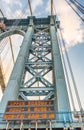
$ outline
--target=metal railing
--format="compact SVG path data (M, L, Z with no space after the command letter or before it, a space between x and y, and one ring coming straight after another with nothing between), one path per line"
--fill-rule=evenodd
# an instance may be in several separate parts
M77 111L73 112L56 112L56 119L54 120L52 120L52 122L63 123L80 123L80 122L84 123L84 112L82 111ZM1 123L5 123L8 122L3 119L3 117L4 113L0 113L0 125ZM21 121L21 119L18 119L18 121ZM41 119L36 119L38 121ZM24 118L23 121L25 121ZM29 118L28 120L30 121ZM46 121L45 118L44 120ZM46 119L49 120L51 119ZM15 121L17 121L16 119ZM10 122L11 122L11 121L10 120Z

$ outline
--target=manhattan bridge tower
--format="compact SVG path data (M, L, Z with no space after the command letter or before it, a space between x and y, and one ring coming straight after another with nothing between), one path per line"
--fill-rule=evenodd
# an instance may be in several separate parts
M83 111L76 87L75 87L80 107L80 111L73 110L73 112L71 109L69 96L67 88L66 78L63 63L63 57L62 59L63 54L61 54L58 37L57 33L60 28L59 20L58 22L57 20L57 16L52 14L53 6L53 1L51 0L51 15L45 18L37 18L34 16L32 16L32 12L30 1L29 0L29 4L31 15L31 16L26 18L27 19L12 19L2 18L7 29L3 32L1 32L0 36L0 40L1 40L8 36L15 34L19 34L23 36L24 36L23 42L22 42L19 53L12 72L7 86L5 89L0 105L0 130L25 130L44 129L48 130L48 129L52 130L57 129L62 129L66 130L71 129L84 129L84 121L83 117L84 115ZM72 92L70 91L72 102L73 106L74 105L73 96L72 97ZM73 77L73 72L72 75Z

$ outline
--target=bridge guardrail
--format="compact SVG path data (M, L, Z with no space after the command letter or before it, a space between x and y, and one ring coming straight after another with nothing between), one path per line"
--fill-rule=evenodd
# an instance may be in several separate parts
M74 111L76 112L56 112L56 120L52 120L52 122L63 123L80 123L80 122L84 123L84 112L78 111ZM3 117L4 113L0 113L0 124L3 123L1 124L6 123L8 122L4 120L3 121ZM38 119L37 120L38 122ZM10 122L11 122L11 121L10 120Z

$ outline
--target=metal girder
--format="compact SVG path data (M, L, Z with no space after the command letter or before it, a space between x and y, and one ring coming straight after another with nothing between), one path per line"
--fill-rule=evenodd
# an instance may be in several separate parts
M38 81L40 81L43 85L51 87L49 86L52 86L52 84L48 81L42 77L40 76L39 78L38 74L34 76L32 76L34 77L29 80L24 84L23 85L23 86L30 87L31 86ZM32 84L31 82L32 80ZM29 85L29 83L30 83L30 84Z
M40 41L43 40L41 41L45 40L49 41L50 40L50 36L48 34L44 34L41 32L39 33L38 33L35 35L34 35L33 39L37 41L39 41L40 34L41 36L42 34L42 39L40 39Z
M29 99L23 94L25 93L21 92L19 94L24 101L25 99L25 101Z
M36 60L32 62L36 62L41 59L42 61L42 62L46 63L45 62L51 62L51 60L50 59L46 57L50 52L46 52L45 55L41 55L43 56L39 55L37 56L36 54L32 53L33 56L30 60L29 58L29 62L31 59L35 59ZM47 61L45 61L45 60L46 60Z
M49 28L44 28L46 29L39 28L39 29L35 27L35 30L37 30L37 32L35 32L32 38L32 44L30 50L30 52L31 56L27 57L26 60L25 66L25 70L32 75L32 77L22 84L20 88L20 92L25 92L23 93L27 96L48 96L46 95L50 93L50 91L53 91L53 87L50 87L54 85L45 78L43 77L46 75L52 70L52 66L53 64L51 58L48 58L47 55L50 54L51 54L51 46L50 39ZM36 85L37 82L37 85L43 85L43 88L42 86L38 86L38 88ZM48 32L44 32L47 31L48 31ZM35 85L36 87L34 87Z
M72 123L68 122L66 124L62 121L54 120L52 120L52 129L56 129L54 128L60 129L60 128L64 130L68 130L69 127L70 129L71 130L77 129L81 130L81 128L83 129L84 128L82 124L82 127L81 124L79 121L73 121ZM48 130L45 128L49 128L49 121L45 121L41 123L40 124L38 120L38 129L43 129L41 128ZM30 129L28 130L35 129L35 123L37 122L29 122L26 124L27 123L22 124L24 125L24 129ZM10 123L11 130L13 129L14 130L18 129L19 130L20 128L20 126L21 124ZM5 130L7 125L7 122L3 121L4 122L0 122L1 124L1 130L4 129ZM12 128L14 125L14 129Z
M63 68L62 62L60 54L59 46L58 42L56 29L54 25L54 19L55 18L51 17L51 24L50 31L51 35L52 49L52 53L54 64L54 70L53 68L54 72L54 80L55 78L54 82L55 92L54 90L55 95L57 95L58 100L56 100L56 111L71 111L69 99L67 89L65 78ZM68 115L67 113L67 118L69 119ZM61 116L60 117L61 119Z
M35 71L34 70L31 66L27 66L27 70L34 76L39 74L39 75L43 76L44 73L45 74L48 68L48 70L52 67L50 66L46 66L46 68L45 68L39 72L38 73ZM43 73L43 74L42 74L42 73Z
M43 26L45 25L40 26L40 28L38 28L39 26L40 25L36 26L35 27L35 31L37 31L36 34L40 32L44 32L42 33L46 32L44 33L49 35L49 26L47 25L46 24L44 29ZM42 28L42 29L41 30L41 28ZM35 35L35 34L34 33L34 35Z
M37 80L38 82L38 80L42 82L44 84L48 86L48 85L51 86L53 85L49 82L49 81L44 78L43 77L40 73L37 73L37 72L33 70L34 69L29 67L29 66L26 66L30 68L30 71L33 76L35 76L35 77Z
M24 92L25 96L44 96L48 95L50 91L45 92L47 91L40 91L42 92L36 91L31 91L29 92Z
M0 20L3 20L7 28L9 25L10 27L13 26L17 26L15 25L20 26L28 26L29 24L30 18L32 17L26 17L28 18L20 19L10 19L4 18L0 18ZM41 28L41 25L43 25L42 28L45 28L43 29L50 27L48 26L50 23L50 17L46 18L37 18L33 16L32 15L33 19L35 25L40 25L36 27L40 28L39 27ZM17 25L17 23L18 23L18 24Z
M53 90L53 86L47 87L48 86L44 87L36 87L26 88L28 87L24 88L20 88L20 91L28 92L29 91L52 91Z
M4 113L5 111L6 106L8 101L11 100L17 100L19 94L20 82L21 84L22 77L25 67L25 58L27 54L28 56L30 46L32 41L32 37L34 30L32 23L31 22L31 26L29 26L27 31L24 37L23 41L18 57L13 70L11 74L11 77L9 81L5 91L4 94L4 95L1 101L0 106L1 109L0 110L1 113Z
M32 71L34 72L30 71L34 69L33 68L32 69L29 65L27 71L31 73L33 76L33 78L37 77L35 76L39 74L40 75L45 76L50 70L51 72L52 67L50 66L45 66L47 67L42 70L43 71L37 72L39 73ZM27 83L29 81L28 79Z
M25 64L28 65L46 65L44 64L48 65L46 64L52 64L52 61L48 61L42 62L43 61L39 61L37 62L29 62Z
M45 44L43 46L44 49L49 49L47 48L51 49L51 45L46 42L48 41L44 42L41 43ZM42 46L38 45L37 45L34 43L32 47L30 48L34 50L36 47L36 50L38 48L42 48ZM39 50L37 50L37 51L38 51Z
M47 65L41 66L39 66L35 65L37 66L32 66L33 69L43 69L47 67ZM49 65L49 67L53 68L52 67L52 66Z
M44 50L42 49L38 50L37 53L47 52L51 52L51 48L47 47L49 48L45 48ZM32 48L30 51L32 54L36 52L37 51Z
M54 96L54 94L51 90L50 93L42 100L49 100L50 99L53 94Z

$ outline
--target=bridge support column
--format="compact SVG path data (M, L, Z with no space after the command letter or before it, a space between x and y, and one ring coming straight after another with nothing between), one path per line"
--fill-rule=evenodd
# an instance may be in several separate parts
M54 19L52 15L51 18L51 25L50 30L51 36L52 50L52 54L54 66L54 87L55 91L54 91L56 96L56 100L55 104L57 105L55 105L57 113L58 112L65 112L70 111L70 106L68 94L66 85L65 78L64 74L63 67L62 63L61 58L59 47L58 41L57 38L57 34L56 29L54 23ZM66 112L65 114L61 115L63 114L58 115L62 120L64 120L63 117L64 116L66 121L67 117L69 118L69 116L67 116ZM55 116L57 117L57 115Z
M12 127L11 130L14 130Z
M68 127L64 127L64 130L68 130Z
M31 130L31 128L28 128L28 130Z
M38 126L37 120L36 122L36 129L34 130L37 130Z
M46 130L48 130L48 127L46 127Z
M52 124L50 120L50 130L52 130Z
M20 85L22 77L25 67L26 54L28 56L31 43L32 43L32 41L33 29L34 31L33 26L32 20L29 21L31 21L26 33L24 37L23 41L18 57L14 66L14 68L10 77L8 84L6 88L2 99L0 105L0 113L4 113L7 103L9 100L18 100L18 97Z
M8 121L6 128L6 130L9 130L10 126L9 122Z
M82 125L81 130L84 130L84 126L83 127Z

